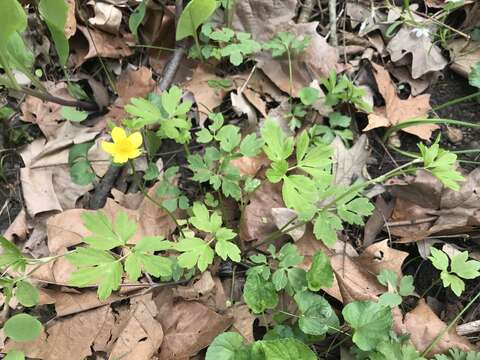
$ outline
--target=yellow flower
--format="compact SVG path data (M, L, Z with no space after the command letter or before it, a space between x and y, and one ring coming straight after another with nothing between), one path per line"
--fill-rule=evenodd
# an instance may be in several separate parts
M127 135L124 129L120 127L116 127L112 129L111 135L113 142L103 141L101 145L103 150L109 154L113 156L113 162L118 163L124 163L131 159L138 157L141 153L140 147L142 143L142 136L140 132L133 133L127 137Z

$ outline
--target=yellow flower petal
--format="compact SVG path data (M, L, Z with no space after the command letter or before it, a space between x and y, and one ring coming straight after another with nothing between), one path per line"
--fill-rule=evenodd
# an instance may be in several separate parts
M111 133L111 136L114 142L116 143L126 139L127 138L126 133L124 129L120 127L114 127Z
M105 141L102 141L101 146L102 150L111 155L113 155L115 151L115 147L116 147L114 143L109 142Z
M142 136L140 132L136 132L127 137L129 138L128 139L135 148L137 148L141 146L142 142Z
M133 149L129 151L128 156L129 159L132 159L136 158L141 155L141 153L140 149Z
M127 162L128 161L128 157L127 154L123 153L115 153L113 157L113 162L115 163L122 164Z

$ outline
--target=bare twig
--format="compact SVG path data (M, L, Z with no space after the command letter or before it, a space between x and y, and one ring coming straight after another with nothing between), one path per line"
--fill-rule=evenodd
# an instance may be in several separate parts
M57 97L48 93L42 92L25 87L21 87L20 91L26 94L40 99L44 101L50 102L66 106L74 107L90 111L94 111L98 110L97 104L83 101L79 100L69 100Z
M297 21L299 23L303 23L308 22L311 16L314 6L314 1L312 0L304 0L302 8Z
M329 0L329 13L330 35L330 43L333 47L337 47L338 45L337 30L337 21L336 0Z
M176 73L183 57L185 50L185 41L180 41L177 45L175 50L170 60L164 69L162 78L159 85L160 90L163 91L167 89L172 83L174 79ZM176 22L178 25L178 21L183 10L183 0L176 0Z
M122 170L122 166L116 166L111 164L107 171L99 183L96 187L91 199L90 198L89 207L91 209L98 209L103 207L116 179Z

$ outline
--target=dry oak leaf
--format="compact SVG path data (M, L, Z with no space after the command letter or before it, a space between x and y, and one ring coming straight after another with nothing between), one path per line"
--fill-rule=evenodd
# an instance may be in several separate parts
M250 241L259 240L277 230L273 217L272 208L281 208L285 207L281 193L281 187L277 184L272 184L266 181L253 193L249 203L245 208L240 223L240 232L239 236L242 241Z
M311 39L309 46L303 53L297 55L293 60L293 70L292 77L293 79L292 96L298 96L298 92L304 87L307 87L313 80L327 77L331 70L340 70L336 49L329 45L325 39L316 30L318 26L318 22L302 23L303 24L286 23L279 26L272 35L280 31L293 33L297 37L310 37ZM258 67L284 92L290 94L290 82L288 61L285 57L273 58L269 52L264 51L255 57L258 62Z
M370 157L371 149L368 142L368 138L364 133L355 143L351 148L347 149L341 138L336 137L331 144L334 151L333 158L332 156L333 165L334 183L337 185L349 186L357 180L367 180L368 176L367 176L366 166L367 162Z
M90 128L68 122L64 122L57 131L54 137L47 142L43 139L37 139L22 150L21 155L26 166L20 170L20 177L25 204L25 209L31 220L41 213L58 212L74 208L78 198L93 188L93 185L80 186L72 182L69 171L68 155L70 146L90 141L95 138L98 133ZM89 153L89 158L98 174L102 176L106 170L109 162L108 157L98 146L93 146Z
M413 79L416 79L429 72L442 70L448 63L442 54L442 50L436 45L432 41L430 33L435 32L435 29L419 29L428 31L428 34L418 33L417 29L404 25L389 42L387 49L393 62L401 61L407 54L411 54L412 58L412 63L411 70Z
M113 4L109 4L100 2L96 2L93 4L94 8L95 16L88 19L88 22L95 27L112 34L118 34L120 26L122 19L122 14L121 10L116 7Z
M255 177L261 169L269 165L270 161L263 155L256 155L258 156L251 157L243 156L239 158L231 160L230 164L237 168L239 171L241 176L249 175Z
M198 65L196 68L190 80L183 84L183 89L190 91L193 95L199 111L200 126L202 127L208 116L208 113L212 111L221 104L226 94L226 90L213 88L208 85L208 80L224 80L220 77L216 76L212 69L204 65Z
M60 113L63 106L55 103L44 101L38 98L28 95L20 107L22 112L22 121L34 123L38 125L40 129L47 139L51 139L57 137L57 131L64 124L58 122L65 119ZM50 94L65 100L76 100L67 92L67 83L59 83L55 84L51 82L46 82L44 85Z
M243 336L247 343L254 342L253 325L256 318L249 309L247 305L242 305L236 304L230 308L228 314L233 317L233 322L231 330L235 331Z
M36 359L51 360L83 360L92 354L91 347L97 337L102 329L103 324L110 321L113 316L110 306L104 306L93 310L80 313L75 316L55 321L52 326L45 329L36 340L28 342L19 342L9 341L5 348L5 352L13 349L23 351L27 357Z
M121 74L116 84L117 91L119 96L122 100L124 105L128 103L131 98L136 97L144 97L154 90L156 83L152 77L152 70L146 67L142 66L137 69L129 67Z
M143 360L150 360L160 347L163 341L164 335L161 324L154 318L158 312L152 301L152 306L148 306L144 301L140 301L131 306L131 315L124 325L110 352L108 359L111 360L120 359Z
M375 108L373 113L368 115L369 125L362 130L365 131L380 127L388 127L409 120L417 118L422 118L426 117L431 108L430 103L430 95L422 95L415 97L410 97L405 100L400 99L397 94L395 85L392 81L388 72L382 66L372 63L375 78L377 83L378 89L385 101L385 107ZM422 124L403 128L402 131L415 135L424 140L429 140L433 132L439 128L436 124Z
M416 307L405 315L403 319L398 309L394 310L394 323L393 328L399 335L408 333L410 337L410 341L419 352L424 351L447 326L431 309L425 302L424 299L420 299ZM434 355L448 352L449 349L456 348L462 351L474 350L474 346L464 337L457 335L453 326L450 331L444 334L442 338L436 343L431 352L426 355L430 357Z
M77 25L75 13L75 0L65 0L66 3L68 7L67 14L67 18L64 31L65 36L69 39L76 33Z
M301 267L308 271L311 264L314 254L319 251L324 252L330 259L335 275L333 287L321 289L330 295L345 304L356 300L376 300L378 295L384 292L385 288L376 280L376 274L383 268L392 268L398 273L400 269L396 261L395 266L389 265L384 259L391 259L397 255L397 251L389 248L383 243L374 244L367 248L360 258L352 246L341 241L337 241L334 249L327 248L323 243L315 238L311 230L300 239L296 243L300 254L304 256L304 260ZM374 264L372 253L375 254L379 247L383 253L383 259L381 256ZM401 259L408 253L402 253Z
M461 233L472 229L472 227L480 225L480 169L475 169L467 175L459 190L455 191L444 187L436 178L424 171L419 171L416 177L410 176L402 180L397 180L391 188L397 199L393 215L397 217L393 220L419 220L437 216L437 218L422 224L415 224L402 226L402 231L399 235L408 239L409 235L413 240L418 240L426 236L438 233L447 234Z
M459 38L452 41L448 44L448 49L451 55L452 59L451 69L463 76L467 78L469 74L474 65L480 60L480 42L476 41L469 41L463 38ZM480 13L480 7L479 10Z
M129 56L133 54L133 50L128 44L134 44L134 38L132 34L119 32L121 33L118 35L112 35L97 29L84 27L79 25L77 29L81 31L75 35L71 40L71 54L70 58L76 69L89 59L99 57L117 59Z
M161 322L165 337L160 351L159 360L166 360L187 359L196 354L201 350L207 347L217 335L223 332L232 325L233 320L231 317L219 314L207 306L195 301L175 300L171 289L163 289L154 299L158 309L157 319Z

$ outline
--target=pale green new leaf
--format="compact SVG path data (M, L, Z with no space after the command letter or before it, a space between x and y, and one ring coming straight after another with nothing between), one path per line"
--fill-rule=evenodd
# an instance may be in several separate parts
M12 267L13 270L17 270L24 271L26 264L26 260L22 255L21 251L11 242L4 237L0 235L0 246L2 250L0 254L0 267Z
M462 294L465 289L465 284L463 280L457 276L453 274L451 274L446 271L442 271L440 275L441 280L442 278L443 286L446 288L451 287L452 291L458 296Z
M224 261L228 258L236 262L240 262L241 258L240 253L241 255L241 252L237 245L229 241L225 240L221 241L217 241L216 245L215 246L215 251Z
M85 111L80 111L73 107L65 106L63 106L60 112L61 116L67 120L74 122L81 122L87 119L89 113Z
M213 262L214 254L214 250L205 242L201 239L194 237L182 239L174 246L176 250L183 253L178 257L178 264L184 268L191 269L197 265L198 269L202 272Z
M40 0L39 5L39 11L46 23L54 41L55 47L59 56L60 64L65 67L69 53L69 43L64 32L68 14L68 8L64 0Z
M278 161L285 160L292 154L293 150L293 137L286 137L279 125L272 120L268 119L267 120L261 130L261 134L265 144L263 148L265 153L270 160L274 161Z
M254 134L249 134L244 138L240 144L240 150L241 154L248 157L252 157L258 155L262 148L264 144L264 141L260 138L256 138L258 137Z
M439 270L446 271L447 271L449 263L449 259L446 253L433 247L432 246L430 250L432 255L427 258L431 260L433 266Z
M451 271L456 274L460 277L464 279L474 279L480 276L480 262L475 260L468 260L468 254L467 250L462 252L455 255L451 259Z
M399 294L391 292L387 292L380 295L379 299L379 303L385 306L389 307L394 308L402 303L402 298Z
M216 9L218 5L216 0L191 0L188 4L184 9L179 19L178 24L176 30L176 41L181 40L189 36L194 36L200 26L207 21Z
M135 120L134 124L136 128L141 128L141 127L159 122L163 118L159 108L146 99L140 98L130 98L130 104L124 105L124 110L129 114L139 118Z

